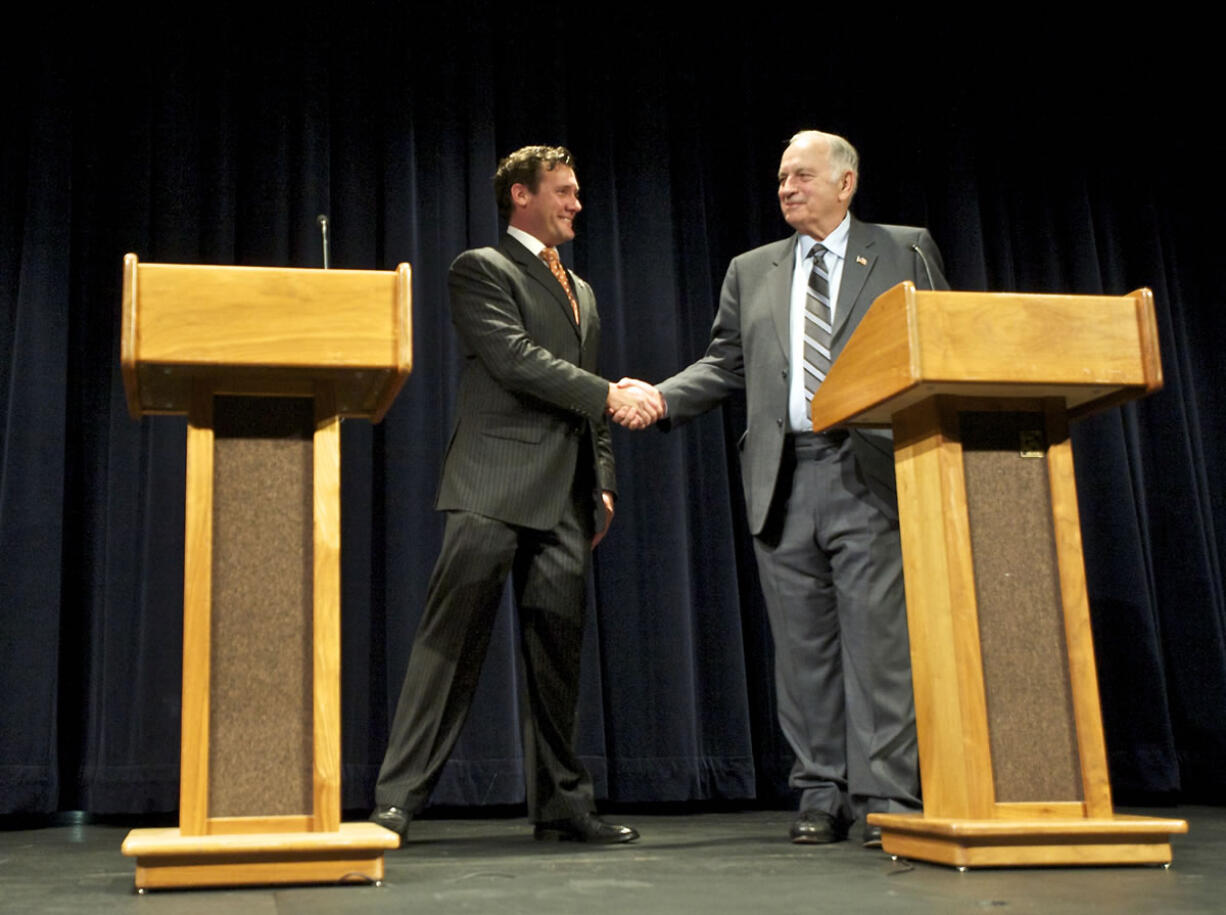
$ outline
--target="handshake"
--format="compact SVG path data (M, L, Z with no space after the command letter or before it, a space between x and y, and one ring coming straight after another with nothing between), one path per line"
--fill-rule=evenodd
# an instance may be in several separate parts
M646 428L665 416L667 409L663 397L655 387L648 383L637 379L624 378L616 384L610 383L606 411L612 420L629 429L636 430Z

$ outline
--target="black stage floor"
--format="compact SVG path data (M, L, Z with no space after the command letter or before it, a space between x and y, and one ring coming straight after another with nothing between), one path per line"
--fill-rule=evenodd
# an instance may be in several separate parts
M0 911L31 913L299 913L397 912L402 913L586 913L713 913L908 912L1090 912L1205 913L1226 911L1226 807L1182 807L1177 809L1131 808L1120 812L1187 818L1190 834L1175 837L1172 867L1000 869L960 872L940 866L898 861L850 842L820 847L793 846L785 837L792 815L782 810L685 814L625 813L609 819L633 824L643 835L634 845L590 848L571 844L534 842L526 819L427 819L414 823L409 844L387 855L384 886L304 887L152 892L140 897L132 889L133 863L119 852L128 825L83 824L40 827L0 822Z

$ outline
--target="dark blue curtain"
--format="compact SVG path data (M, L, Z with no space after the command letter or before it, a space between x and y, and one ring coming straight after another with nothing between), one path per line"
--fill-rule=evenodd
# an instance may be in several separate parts
M593 284L601 304L605 375L663 379L702 353L728 258L786 233L774 199L774 175L785 137L808 125L846 134L862 151L861 219L928 225L941 245L954 288L1116 294L1149 285L1156 295L1166 386L1160 394L1079 424L1075 441L1086 559L1111 769L1118 795L1220 800L1226 792L1226 612L1220 559L1226 522L1225 372L1216 355L1226 332L1220 246L1210 228L1226 204L1209 88L1195 37L1052 21L958 26L866 14L668 18L460 4L449 9L360 2L325 10L299 5L284 17L223 5L175 13L123 11L123 20L55 19L7 35L0 106L0 786L0 813L83 809L97 813L167 811L177 807L184 440L181 418L128 419L118 367L121 256L134 250L144 261L319 266L316 213L331 215L334 266L384 269L413 264L414 374L384 424L344 426L343 804L367 806L442 526L431 505L452 416L457 364L445 292L446 267L459 250L498 239L490 179L497 157L527 142L565 143L576 153L584 203L577 240L563 256ZM673 434L614 432L621 488L615 527L596 555L579 742L603 796L621 802L784 798L789 755L774 721L770 644L743 514L734 445L745 419L735 403ZM522 800L513 616L505 607L470 722L434 800L464 806Z

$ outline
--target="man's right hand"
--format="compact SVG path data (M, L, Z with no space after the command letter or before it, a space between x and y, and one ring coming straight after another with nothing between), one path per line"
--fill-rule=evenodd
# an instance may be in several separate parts
M655 387L646 382L636 379L624 378L615 385L610 382L607 403L607 412L614 421L632 430L642 429L653 424L663 417L667 411L663 397Z

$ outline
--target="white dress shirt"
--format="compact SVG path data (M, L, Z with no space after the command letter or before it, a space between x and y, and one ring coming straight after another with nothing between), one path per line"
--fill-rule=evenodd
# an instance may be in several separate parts
M803 361L803 338L808 280L813 266L808 254L818 242L811 235L798 235L795 248L789 319L790 343L789 361L792 368L789 379L788 421L791 432L812 431L809 406L805 399ZM839 225L821 242L828 251L824 256L829 285L831 320L833 326L845 258L850 224L850 215L846 213Z

